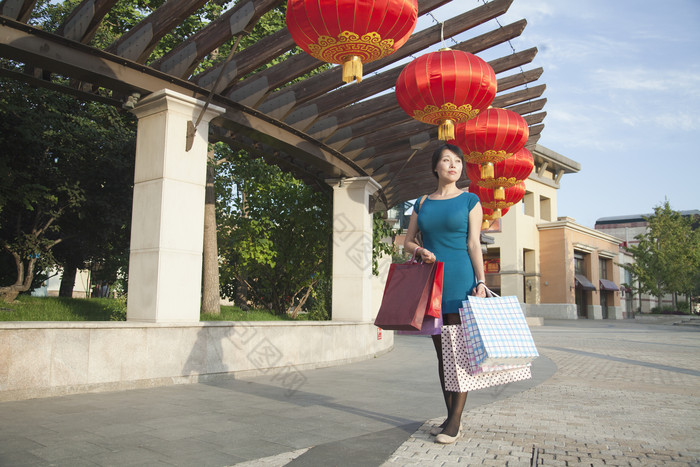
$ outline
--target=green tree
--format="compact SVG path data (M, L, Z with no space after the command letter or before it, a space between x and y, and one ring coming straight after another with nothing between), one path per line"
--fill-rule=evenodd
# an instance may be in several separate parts
M640 242L627 248L634 258L634 264L623 265L631 274L636 284L633 288L638 292L651 294L657 298L660 306L663 295L668 294L680 294L692 295L699 289L700 251L700 230L693 229L692 220L671 209L670 203L667 201L662 205L655 207L653 215L645 219L648 223L647 231L635 238Z
M315 191L279 168L268 164L262 158L253 158L244 151L236 152L223 145L217 145L217 158L227 160L220 165L216 180L217 198L217 215L219 227L219 248L221 259L221 286L223 294L232 299L236 299L239 282L248 286L248 299L257 305L284 315L291 307L297 312L310 297L321 295L318 288L322 284L329 286L329 250L331 235L329 193Z
M373 244L372 267L372 275L379 276L379 259L384 255L392 256L397 252L393 242L397 232L396 230L391 228L385 219L385 212L375 212L373 216ZM386 241L388 238L389 242Z
M91 102L83 103L73 98L2 78L0 88L0 164L4 169L0 178L0 241L5 261L14 262L15 279L1 284L0 294L11 301L18 293L29 290L35 273L57 263L54 253L59 244L89 240L91 244L99 246L101 240L115 241L114 233L124 226L128 217L120 203L130 205L130 187L127 174L133 174L134 123L110 107Z

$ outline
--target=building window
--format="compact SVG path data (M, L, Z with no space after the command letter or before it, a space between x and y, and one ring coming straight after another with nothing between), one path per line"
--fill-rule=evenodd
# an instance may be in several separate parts
M585 274L584 256L580 253L575 253L574 256L575 274Z
M489 248L483 257L484 261L484 266L486 285L491 290L500 295L501 284L500 269L500 248Z
M533 217L535 216L535 195L531 192L526 192L523 198L523 214Z
M551 221L552 219L552 214L551 199L540 195L540 217L542 220Z
M605 259L600 259L600 279L604 279L607 280L608 278L608 266L609 260Z

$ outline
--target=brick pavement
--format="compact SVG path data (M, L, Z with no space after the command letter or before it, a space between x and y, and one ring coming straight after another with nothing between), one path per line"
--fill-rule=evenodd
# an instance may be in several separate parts
M538 386L515 396L471 409L468 401L463 420L466 430L454 445L439 446L428 433L431 427L442 422L442 418L431 419L393 453L385 465L433 465L437 466L468 465L530 465L534 446L542 465L644 465L677 466L700 465L700 334L693 330L667 326L645 326L634 323L616 323L613 327L600 323L580 322L574 325L547 326L535 329L533 333L541 353L555 362L558 368L554 376Z

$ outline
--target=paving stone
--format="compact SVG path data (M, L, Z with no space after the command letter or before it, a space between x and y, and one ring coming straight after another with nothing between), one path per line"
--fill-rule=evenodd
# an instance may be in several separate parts
M521 394L470 410L468 401L464 417L469 437L460 439L449 449L458 450L471 449L471 455L489 462L487 455L494 454L501 465L514 461L502 446L508 442L521 445L524 451L534 445L540 448L540 458L547 465L699 465L694 435L700 431L700 395L698 375L691 375L683 369L700 368L700 334L688 332L670 335L661 329L656 333L628 326L616 331L567 329L559 336L545 327L533 331L541 354L551 358L557 366L558 372L549 380ZM619 383L633 381L636 385L625 384L622 390ZM668 387L673 382L681 386ZM620 361L621 354L628 360Z

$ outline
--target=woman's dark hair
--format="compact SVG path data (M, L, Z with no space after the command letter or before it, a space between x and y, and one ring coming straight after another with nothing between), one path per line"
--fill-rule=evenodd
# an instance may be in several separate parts
M462 159L464 159L464 155L462 151L458 146L446 143L441 146L435 150L432 156L432 172L435 177L438 178L436 170L437 165L441 157L444 150L449 150L456 154Z

